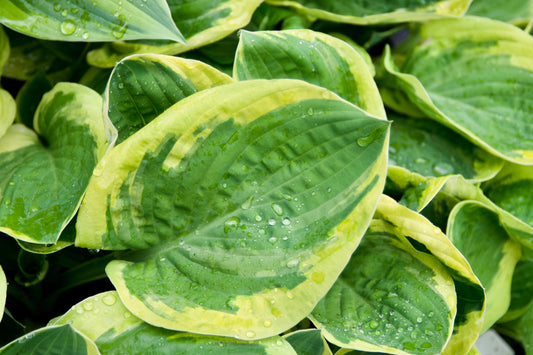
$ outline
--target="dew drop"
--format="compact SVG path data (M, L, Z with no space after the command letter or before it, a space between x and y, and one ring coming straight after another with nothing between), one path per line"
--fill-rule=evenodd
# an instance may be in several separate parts
M423 320L423 318L421 317L417 317L416 319L417 323L421 323Z
M435 165L434 165L433 169L436 174L443 175L447 175L452 174L454 170L453 166L447 163L443 162L442 162Z
M54 3L54 11L59 12L61 9L61 4L59 3Z
M289 218L285 218L282 220L282 224L286 226L290 225L291 223L290 219Z
M274 212L279 216L281 216L283 213L282 207L277 204L273 203L271 206Z
M287 267L291 268L295 267L299 264L299 260L298 259L294 259L287 262Z
M120 82L119 84L118 82L118 87L119 89L123 89L124 87L124 83Z
M12 202L8 199L5 199L4 202L5 205L8 205Z
M274 219L270 219L268 222L268 224L272 226L276 224L276 221Z
M83 308L88 311L92 310L93 308L93 303L89 301L84 303L83 304Z
M291 293L293 292L287 291L286 295L287 297L288 298L292 300L293 298L294 300L294 294Z
M379 325L380 324L376 321L372 321L369 323L369 327L372 329L376 329Z
M65 20L62 24L61 22L60 29L61 33L65 35L72 35L76 30L76 24L71 20Z
M65 17L68 15L68 9L64 9L61 13L62 16Z
M262 221L262 217L260 215L256 215L255 218L256 221L258 222Z
M124 312L123 317L126 319L131 317L131 313L129 312Z
M251 331L248 331L246 334L247 337L251 338L255 337L256 333L255 335L255 332Z
M271 243L272 243L276 242L277 238L276 237L272 237L267 240Z
M263 324L264 326L268 328L269 327L271 327L272 323L273 322L269 320L265 320Z
M10 181L9 184L10 186L14 186L15 184L15 182L14 181Z
M252 204L252 202L254 198L253 196L252 196L248 198L241 206L242 209L246 210L250 208Z
M110 306L111 306L116 303L116 297L110 294L103 297L102 302L107 305Z
M428 162L428 160L424 158L420 158L422 157L418 158L415 161L415 163L420 164L424 164Z
M240 222L240 218L234 216L230 218L225 222L224 232L227 233L232 227L236 227L238 226Z

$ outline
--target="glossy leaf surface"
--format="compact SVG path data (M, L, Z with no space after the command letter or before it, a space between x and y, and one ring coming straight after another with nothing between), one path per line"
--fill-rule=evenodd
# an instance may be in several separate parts
M0 230L16 238L27 242L44 244L56 242L61 232L77 210L93 169L108 147L111 128L104 118L102 112L102 99L96 92L77 84L62 83L46 94L37 109L34 122L35 132L20 124L13 125L0 140L0 158L3 168L0 175L0 191L1 195L0 210Z
M72 41L110 41L132 39L165 39L183 42L183 37L173 21L166 1L162 0L122 0L118 2L107 0L81 1L54 1L2 0L0 8L0 22L6 26L30 36L49 40Z
M105 94L105 103L110 120L118 130L117 144L121 142L151 121L168 108L185 97L205 89L233 82L231 78L215 69L201 62L162 55L154 55L146 54L128 57L118 63L111 74Z
M107 267L107 273L130 311L150 323L172 329L252 339L268 337L288 329L308 314L338 276L366 229L384 184L389 122L371 116L326 90L301 81L287 80L250 80L203 90L180 101L128 139L110 151L96 168L78 217L76 245L99 249L136 249L128 259L113 261Z
M304 330L300 330L286 334L283 338L288 342L289 342L298 355L332 355L332 353L327 342L323 337L320 330L316 329L306 329Z
M416 107L429 117L454 130L477 145L495 155L514 162L525 164L533 164L533 119L531 101L533 97L533 37L513 26L483 18L468 17L460 19L449 19L435 21L421 25L419 35L424 41L414 47L403 63L400 73L385 53L385 67L389 74L380 82L385 86L403 92Z
M154 53L174 55L207 45L223 38L248 24L255 9L261 4L264 0L217 0L213 1L183 0L168 0L168 4L174 21L183 34L187 44L162 41L114 42L103 46L88 53L87 60L91 65L110 68L117 62L127 55L143 53Z
M95 295L86 299L72 307L68 312L50 323L56 325L69 324L95 342L102 354L148 354L152 353L163 354L215 354L292 355L296 354L288 342L277 336L263 340L255 341L244 341L226 337L217 337L172 331L151 326L132 315L122 304L116 292L111 291Z
M343 41L327 35L309 30L285 30L287 31L240 32L240 40L234 65L234 77L238 80L263 79L281 79L286 78L303 80L330 90L374 115L385 117L383 105L371 73L362 57L349 45Z

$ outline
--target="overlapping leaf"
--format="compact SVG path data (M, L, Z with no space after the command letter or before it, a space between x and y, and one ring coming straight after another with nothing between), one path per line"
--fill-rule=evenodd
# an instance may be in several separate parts
M468 9L467 14L474 16L481 16L491 18L496 20L508 22L518 25L527 23L533 19L533 2L529 0L474 0Z
M293 7L311 17L324 20L360 25L384 24L397 23L411 21L424 21L446 16L461 16L467 9L470 1L466 0L447 0L443 1L435 0L424 1L390 0L379 0L369 1L359 0L353 1L331 0L266 0L269 4L281 6L288 6Z
M111 74L105 94L105 105L110 119L118 131L117 144L121 142L151 121L168 108L185 97L189 96L196 92L212 87L233 82L231 78L215 69L201 62L162 55L145 54L128 57L118 63Z
M165 39L183 42L183 37L173 21L166 0L122 0L118 2L109 0L79 1L74 2L62 0L53 2L49 1L11 0L3 0L0 9L0 22L6 26L30 36L51 40L72 41L110 41L132 39Z
M509 237L506 231L499 223L498 215L483 204L471 200L457 204L450 214L448 222L447 234L450 239L466 258L485 290L486 296L486 306L483 331L491 327L493 323L505 314L510 304L511 296L511 281L514 269L521 255L520 244Z
M326 341L323 337L320 330L316 329L305 329L292 332L284 336L285 340L289 342L298 355L333 355Z
M247 25L255 9L261 4L264 0L220 0L210 1L184 0L168 0L168 4L174 21L183 34L187 44L162 41L116 42L107 44L100 48L88 53L87 60L92 65L100 67L112 67L124 57L131 54L146 53L154 53L174 55L184 52L212 43Z
M524 314L528 306L533 303L533 280L531 277L533 270L533 261L527 260L522 260L517 263L512 277L511 294L511 302L507 313L498 321L507 322L518 318Z
M35 114L34 126L35 132L20 124L14 124L0 140L0 158L3 168L0 173L0 230L18 239L32 243L47 244L56 242L60 234L76 211L96 163L106 150L109 144L111 127L104 119L102 112L102 98L95 92L78 84L60 83L44 96Z
M250 80L204 90L182 100L108 153L96 168L78 217L76 245L99 249L137 249L126 260L110 262L106 271L128 309L149 323L172 329L252 339L268 337L288 329L308 314L338 276L366 229L384 184L389 122L371 116L325 89L295 80Z
M530 336L533 332L533 302L525 309L525 312L518 318L512 321L505 323L503 323L498 326L498 330L510 337L518 341L523 345L526 355L533 355L533 338Z
M241 31L239 46L237 50L233 76L238 80L263 79L279 79L286 78L303 80L316 85L324 87L336 93L343 98L355 104L374 115L385 117L384 107L371 73L362 57L349 45L343 41L325 34L308 30L288 30L284 31L271 31L255 32Z
M531 101L533 97L533 38L514 26L483 18L468 17L459 19L438 20L421 25L419 35L424 41L416 46L404 61L400 72L395 68L387 52L385 56L385 67L388 73L380 82L385 90L399 90L421 111L429 117L453 129L474 143L493 154L515 162L529 164L533 163L533 120ZM387 98L392 95L384 95L384 101L388 104ZM397 110L401 105L392 103Z
M391 140L389 148L389 165L406 168L410 171L426 177L435 177L459 174L466 179L474 181L481 181L490 179L502 168L503 161L479 148L458 134L447 128L428 119L419 118L412 119L399 114L389 113L388 118L393 121L391 128Z
M373 222L347 266L328 294L321 300L313 311L311 318L318 328L322 329L327 339L338 346L365 351L379 351L395 354L430 354L441 353L451 335L456 311L456 302L454 282L442 264L434 257L418 251L412 247L404 235L398 234L390 224L379 220Z
M50 326L33 331L10 343L0 349L0 354L5 355L28 354L65 354L88 355L99 355L100 353L94 343L82 334L81 334L68 324L58 326Z
M78 331L84 334L90 339L95 342L102 354L148 354L152 353L163 354L187 354L191 353L206 354L269 354L294 355L295 353L291 346L279 336L259 341L244 341L231 338L216 337L177 332L151 326L133 315L124 307L115 291L109 291L92 296L75 305L63 315L51 321L50 325L60 325L69 324Z
M485 305L485 296L483 288L467 261L441 230L433 225L424 217L398 204L389 198L383 197L380 201L375 215L375 219L381 219L391 224L398 233L405 235L416 249L434 256L445 266L448 273L453 277L457 300L457 313L453 326L453 334L442 353L443 354L466 354L475 342L482 328Z

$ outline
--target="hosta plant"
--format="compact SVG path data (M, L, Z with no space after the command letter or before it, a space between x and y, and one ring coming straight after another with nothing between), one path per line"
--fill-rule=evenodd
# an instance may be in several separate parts
M476 341L487 330L494 329L519 352L533 355L533 194L533 40L530 33L532 20L527 5L479 0L385 1L183 1L109 0L38 2L5 0L0 7L0 233L0 353L139 354L477 354Z

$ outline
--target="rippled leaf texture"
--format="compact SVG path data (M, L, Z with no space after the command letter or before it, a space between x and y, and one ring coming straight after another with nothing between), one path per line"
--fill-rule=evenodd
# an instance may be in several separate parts
M174 55L188 51L217 41L224 38L235 31L247 25L256 9L264 0L211 0L207 1L189 0L167 0L174 21L183 34L187 44L161 41L116 42L107 44L101 48L89 52L87 58L89 64L100 67L112 67L121 59L127 55L143 53L154 53Z
M122 0L118 2L109 0L77 1L72 2L63 0L56 1L2 0L0 8L0 23L12 29L30 36L51 40L70 41L110 41L132 39L166 39L174 41L183 42L183 37L173 21L166 0Z
M481 181L491 179L501 168L504 162L476 146L455 132L429 119L412 119L399 114L389 112L388 117L392 122L391 131L391 139L389 149L389 165L402 167L426 177L435 177L458 174L471 181Z
M93 342L67 324L60 326L53 326L42 328L27 334L12 342L0 349L0 354L5 355L32 354L62 354L85 355L99 355L100 353Z
M104 119L102 112L102 98L95 92L79 84L60 83L44 96L35 113L34 131L20 124L13 125L0 140L0 160L3 168L0 172L0 230L20 240L42 244L55 243L64 228L77 210L94 167L107 149L111 127Z
M414 47L403 63L401 72L396 69L386 53L384 64L390 76L381 82L386 87L403 92L417 108L429 117L453 129L474 143L493 154L517 163L533 164L533 107L530 103L533 99L533 39L530 35L511 25L483 18L468 17L459 19L448 19L429 22L422 25L419 34L423 41ZM384 95L386 105L388 95Z
M325 34L308 30L287 30L285 31L269 31L255 32L241 31L234 67L234 77L238 80L263 79L279 79L286 78L303 80L316 85L324 87L336 93L343 98L355 104L374 115L385 117L384 107L371 73L366 64L365 60L346 42Z
M399 234L390 225L383 221L374 221L347 266L332 288L312 312L312 320L318 328L323 330L326 337L330 342L342 347L367 351L379 351L396 354L430 354L441 353L451 335L456 311L456 303L454 283L451 277L444 267L435 257L415 250L403 234Z
M96 168L77 220L77 245L97 249L136 249L127 260L110 262L106 271L128 309L149 323L171 329L252 339L268 337L286 330L306 316L335 280L364 233L384 185L389 122L371 116L325 89L296 80L250 80L203 90L180 101L128 139L110 151Z
M117 144L123 141L178 101L199 91L216 86L233 82L230 77L201 62L192 60L162 55L143 54L131 56L119 62L115 67L111 75L105 94L105 103L110 120L118 130Z
M433 225L425 217L398 204L393 200L385 196L380 201L374 218L384 220L394 227L397 234L406 236L412 245L418 250L434 256L445 266L448 273L453 277L457 301L457 313L454 323L452 336L442 353L451 355L460 354L466 354L476 340L481 330L485 306L485 295L482 287L467 261L441 230Z
M508 309L511 297L511 281L514 269L521 255L521 248L519 243L509 238L504 228L500 225L498 215L481 203L470 201L465 201L455 206L449 217L447 231L448 236L453 243L466 258L485 289L486 297L486 307L484 320L483 331L491 327Z
M392 0L376 0L372 1L358 0L351 1L335 0L267 0L267 3L280 6L289 6L295 8L311 17L328 21L346 23L358 25L371 25L397 23L411 21L424 21L445 16L461 16L467 9L470 1L466 0L450 0L446 1L430 0L424 1Z
M67 313L50 322L54 325L69 324L95 342L102 354L127 354L131 355L140 354L218 354L257 354L296 355L290 344L278 336L258 341L244 341L226 337L217 337L178 332L168 330L152 326L135 317L124 307L115 291L109 291L88 298L72 307Z
M4 313L4 309L6 300L7 290L7 281L4 273L1 266L0 267L0 322L2 319L2 317Z
M328 344L323 337L320 330L316 329L305 329L292 332L284 336L285 340L289 342L298 355L332 355L331 351Z

